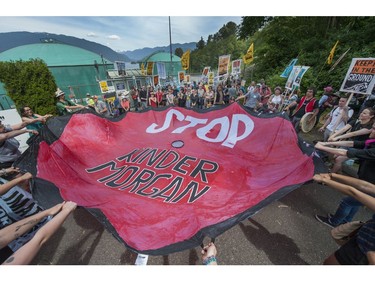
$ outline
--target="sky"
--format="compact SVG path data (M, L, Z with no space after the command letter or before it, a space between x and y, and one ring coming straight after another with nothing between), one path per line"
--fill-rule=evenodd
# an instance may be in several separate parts
M43 32L68 35L102 44L116 51L130 51L147 47L170 46L169 29L169 16L122 16L118 17L108 16L73 16L41 16L37 17L33 16L1 16L0 32L26 31L33 32ZM171 16L171 35L172 43L183 43L198 42L202 37L206 41L209 35L217 32L222 26L230 21L241 24L241 16L224 17L226 16Z
M118 0L104 1L94 0L86 1L72 0L56 1L34 0L18 0L16 1L4 1L0 10L0 32L24 31L37 32L45 32L73 36L102 44L116 51L128 51L146 47L169 46L169 28L168 17L171 17L171 27L172 43L179 43L198 42L202 36L206 42L208 36L217 32L222 26L230 21L241 24L241 16L293 16L312 15L316 16L343 15L352 15L354 10L357 16L373 12L374 0L361 0L361 6L367 9L354 9L348 0L341 0L338 6L336 1L317 0L313 1L287 0L279 1L273 0L251 1L247 0L225 1L214 1L192 0L186 1L152 0L132 1Z

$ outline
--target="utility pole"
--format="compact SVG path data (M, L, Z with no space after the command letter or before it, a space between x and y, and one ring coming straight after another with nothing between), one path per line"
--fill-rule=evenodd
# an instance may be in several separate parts
M170 60L169 75L169 79L171 82L172 72L171 74L172 70L172 46L171 31L171 26L170 15L169 17L169 30L170 46Z

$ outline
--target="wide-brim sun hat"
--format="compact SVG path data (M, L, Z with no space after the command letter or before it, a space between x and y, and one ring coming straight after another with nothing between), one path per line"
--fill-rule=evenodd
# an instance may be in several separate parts
M55 97L57 98L63 95L65 95L65 94L62 90L58 88L56 92L55 93Z

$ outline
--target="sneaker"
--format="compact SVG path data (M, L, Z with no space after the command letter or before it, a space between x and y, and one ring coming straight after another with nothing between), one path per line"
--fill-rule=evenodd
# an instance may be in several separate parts
M323 216L317 215L315 215L315 218L320 222L330 227L334 228L336 226L331 223L329 218Z

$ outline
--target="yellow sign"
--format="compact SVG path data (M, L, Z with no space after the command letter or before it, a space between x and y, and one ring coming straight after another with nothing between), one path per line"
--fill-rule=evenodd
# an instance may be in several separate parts
M252 43L249 48L246 54L244 55L243 60L245 64L251 63L253 61L254 57L254 43Z
M229 64L230 60L230 55L223 55L225 56L220 56L219 59L218 75L220 76L223 75L227 75L228 73Z
M327 64L331 64L332 62L335 50L339 42L340 41L337 41L331 50L329 55L327 59Z
M181 60L181 65L184 70L188 70L189 69L190 57L190 50L188 50L182 55Z
M153 69L154 63L152 62L147 62L147 75L152 75L153 73Z
M179 80L180 82L185 80L185 73L181 71L182 72L178 72Z
M211 86L214 84L214 72L208 72L208 85Z
M153 81L154 85L155 86L159 85L159 77L160 76L156 75L153 77Z
M101 81L99 82L100 88L102 93L105 93L109 91L107 81Z

